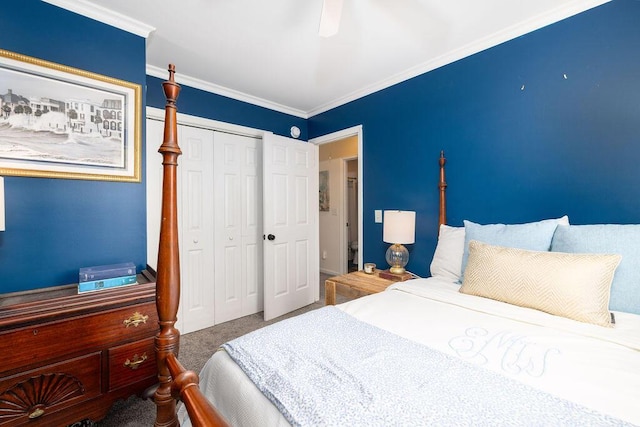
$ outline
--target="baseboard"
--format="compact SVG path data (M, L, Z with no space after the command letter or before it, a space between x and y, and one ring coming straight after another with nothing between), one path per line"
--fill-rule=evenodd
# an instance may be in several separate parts
M342 274L342 273L334 271L324 269L320 269L320 273L322 274L326 274L332 276L337 276Z

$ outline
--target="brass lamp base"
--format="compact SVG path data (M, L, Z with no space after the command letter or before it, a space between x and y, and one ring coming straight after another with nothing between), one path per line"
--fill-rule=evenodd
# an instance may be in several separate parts
M401 275L405 273L406 271L404 267L400 266L392 266L389 268L389 272L393 274Z

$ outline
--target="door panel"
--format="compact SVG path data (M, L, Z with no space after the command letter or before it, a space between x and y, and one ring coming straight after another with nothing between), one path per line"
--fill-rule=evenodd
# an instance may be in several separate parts
M181 302L183 322L183 333L199 330L214 325L214 274L212 261L214 256L213 213L213 200L209 186L213 179L213 132L195 127L179 126L179 141L183 154L179 160L179 168L181 180L179 199L182 208L179 212L181 226Z
M245 137L245 143L243 149L242 177L243 181L242 192L243 199L242 212L242 244L243 250L241 287L243 299L242 310L242 316L256 313L263 310L263 278L262 223L262 187L261 140Z
M265 293L264 312L265 320L269 320L319 300L318 215L318 146L304 142L267 133L263 139L264 232L267 236L264 248L264 261Z
M178 140L183 153L178 159L178 214L179 242L181 266L181 297L176 327L185 333L211 326L214 320L213 305L213 256L213 199L207 186L213 178L212 172L213 154L213 131L178 125ZM164 125L162 121L147 119L147 144L146 148L147 160L147 264L156 269L161 215L160 211L162 178L162 157L157 151L163 139Z
M215 132L214 141L214 198L219 211L215 218L216 249L215 254L215 274L216 288L215 292L216 324L258 312L262 310L262 249L261 245L262 225L261 167L258 161L261 154L259 139L219 132Z

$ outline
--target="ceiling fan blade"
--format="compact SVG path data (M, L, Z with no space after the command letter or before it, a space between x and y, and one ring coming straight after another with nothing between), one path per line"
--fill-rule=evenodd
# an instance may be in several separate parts
M342 12L343 0L323 0L323 4L319 28L319 35L323 37L330 37L336 34L338 31Z

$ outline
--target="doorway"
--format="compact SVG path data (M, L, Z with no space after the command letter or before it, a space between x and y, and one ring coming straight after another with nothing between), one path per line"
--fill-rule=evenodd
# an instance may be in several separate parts
M309 140L319 146L320 194L321 202L319 216L320 240L320 272L331 276L344 274L348 272L361 269L362 263L362 209L363 203L362 160L360 156L362 149L362 125Z
M346 199L345 203L347 222L347 242L348 246L347 255L347 272L357 271L359 267L358 264L359 247L358 194L359 179L358 172L358 158L354 159L346 160Z

